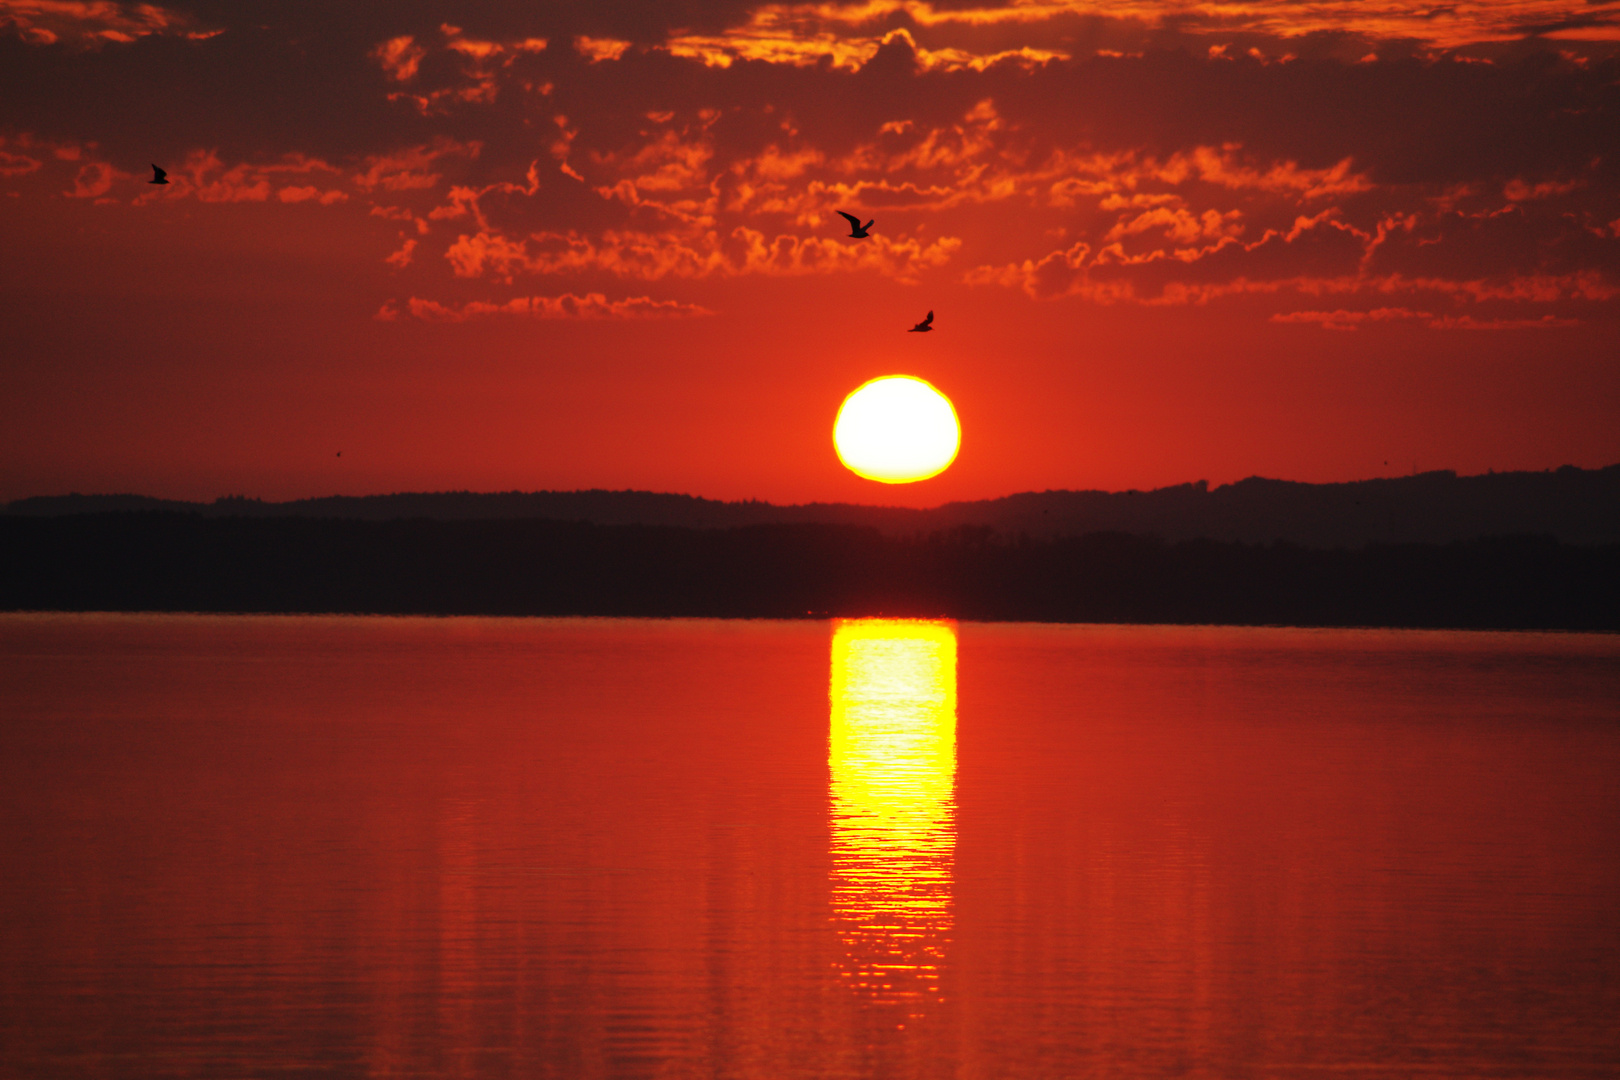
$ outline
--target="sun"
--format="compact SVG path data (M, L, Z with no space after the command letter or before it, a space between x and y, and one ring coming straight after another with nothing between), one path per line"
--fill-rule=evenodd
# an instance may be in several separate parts
M910 483L938 475L953 463L960 445L960 425L952 402L932 384L914 376L890 375L868 381L848 395L839 410L833 432L834 445L842 464L861 477L885 483Z

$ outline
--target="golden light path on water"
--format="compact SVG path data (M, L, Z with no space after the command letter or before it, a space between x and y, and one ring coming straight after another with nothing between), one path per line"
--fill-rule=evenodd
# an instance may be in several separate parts
M957 636L952 623L927 621L868 619L836 621L831 645L829 760L832 907L845 950L841 973L852 988L878 1002L911 1004L913 1014L939 993L939 976L951 934L955 845L956 697Z

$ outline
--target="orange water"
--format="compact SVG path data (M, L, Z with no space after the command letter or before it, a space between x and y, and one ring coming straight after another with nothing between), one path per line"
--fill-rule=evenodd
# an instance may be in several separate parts
M1620 638L1559 635L883 623L188 617L0 615L0 1077L62 1077L1614 1077L1620 1068Z

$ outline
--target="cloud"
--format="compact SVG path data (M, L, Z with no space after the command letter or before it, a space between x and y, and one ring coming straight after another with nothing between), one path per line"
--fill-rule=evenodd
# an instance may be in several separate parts
M544 52L548 46L548 38L531 36L500 41L467 35L461 27L445 23L438 28L437 41L420 40L414 35L399 35L380 42L367 54L379 65L390 82L401 84L417 82L425 62L435 65L438 85L390 91L387 96L390 101L411 103L422 116L443 115L462 105L493 105L501 93L502 77L518 59Z
M927 0L859 0L850 4L812 0L801 3L768 3L754 6L746 16L718 33L672 33L665 46L677 55L694 56L711 65L726 66L739 60L804 65L824 61L840 67L858 67L895 34L905 34L921 59L952 53L951 67L970 66L968 58L994 56L985 45L995 42L1001 55L1022 53L1043 59L1087 41L1100 51L1122 53L1184 39L1213 60L1240 55L1266 61L1275 55L1292 59L1302 47L1323 48L1322 38L1339 38L1354 50L1391 42L1407 49L1455 50L1536 36L1600 42L1616 37L1616 15L1575 2L1504 0L1488 5L1365 4L1350 0L1303 4L1237 0L1214 7L1199 0L1026 0L1014 3L932 3ZM962 45L977 42L977 51Z
M1585 185L1581 179L1561 180L1546 180L1532 184L1521 178L1515 178L1507 183L1503 190L1504 197L1511 202L1522 202L1549 198L1570 193Z
M293 152L275 161L225 163L216 150L192 150L182 162L167 169L169 184L153 188L133 174L117 173L118 179L138 181L138 193L131 202L141 205L192 198L204 203L268 202L274 190L280 203L297 203L313 199L324 206L347 201L348 194L337 187L323 191L311 185L288 185L276 190L278 184L290 177L308 178L315 174L340 175L337 168L321 160Z
M81 166L74 177L73 188L65 193L70 198L99 198L107 194L116 180L129 178L129 174L121 173L105 162L90 162Z
M459 236L445 254L457 277L511 280L516 274L567 275L600 272L633 279L731 277L751 274L787 276L871 270L908 281L922 271L943 265L961 245L960 239L946 236L926 243L915 237L876 237L857 245L834 239L781 234L771 237L760 231L740 226L723 236L714 232L691 233L608 230L594 237L575 232L545 232L519 238L488 232Z
M1440 329L1489 330L1542 329L1576 326L1582 322L1577 319L1560 317L1549 314L1536 318L1508 319L1479 319L1468 315L1443 317L1432 320L1428 324L1431 328Z
M1179 207L1158 206L1136 214L1127 209L1094 246L1084 240L1017 263L977 266L964 275L965 284L1017 287L1033 298L1048 299L1068 295L1090 297L1104 301L1181 302L1198 290L1207 300L1209 281L1224 279L1245 282L1244 292L1254 291L1255 281L1277 276L1298 280L1303 268L1340 277L1359 275L1369 245L1380 244L1382 237L1341 220L1340 210L1333 207L1264 229L1254 240L1241 239L1248 230L1239 211L1191 213Z
M1273 314L1270 318L1270 322L1288 324L1302 323L1318 325L1325 329L1342 330L1354 330L1364 323L1414 319L1433 320L1434 316L1428 312L1396 307L1365 310L1354 310L1338 309L1331 311L1304 310Z
M10 177L26 175L39 169L42 164L40 160L21 154L14 154L0 149L0 177Z
M1269 321L1282 324L1314 324L1330 330L1352 331L1368 323L1403 321L1420 321L1427 329L1444 330L1496 330L1561 328L1580 325L1580 320L1548 314L1534 318L1481 318L1470 315L1436 315L1431 312L1397 307L1365 310L1338 309L1331 311L1305 310L1273 314Z
M339 189L329 189L324 192L312 185L282 187L277 193L277 198L284 203L299 203L314 200L325 207L349 200L349 194Z
M954 72L964 70L983 71L998 64L1030 69L1055 60L1069 59L1069 52L1056 48L1039 48L1028 45L986 50L949 46L931 48L920 45L908 27L868 36L848 34L846 25L831 23L814 30L787 25L778 17L781 7L768 5L755 11L752 21L721 34L673 34L663 46L671 55L696 59L709 67L727 68L740 60L803 67L825 66L856 71L874 63L881 64L884 52L892 53L891 64L918 71Z
M538 319L623 320L686 318L713 315L712 311L698 305L670 300L655 300L647 296L610 300L603 293L591 292L582 296L570 293L553 296L519 297L503 303L471 301L457 307L411 296L404 308L410 315L422 321L456 323L493 317L509 317ZM395 321L401 312L391 300L377 314L378 321Z
M647 192L668 192L685 190L706 184L709 176L708 164L715 151L706 140L685 138L673 131L663 131L628 154L592 154L592 160L595 165L608 165L624 176L635 189Z
M1201 241L1215 241L1240 235L1243 230L1241 211L1233 210L1223 213L1212 208L1196 216L1182 207L1170 208L1161 206L1143 212L1128 221L1122 220L1114 225L1104 237L1106 242L1149 231L1161 231L1168 240L1182 244L1192 244Z
M418 240L411 238L405 238L401 248L389 255L384 261L397 269L403 269L410 265Z
M1255 162L1238 142L1217 146L1201 145L1160 158L1132 150L1099 153L1059 149L1039 168L1030 172L1025 184L1044 187L1047 199L1055 207L1071 207L1096 196L1102 209L1110 211L1184 201L1186 196L1177 192L1203 185L1243 194L1273 196L1299 206L1329 198L1340 199L1376 189L1374 182L1347 157L1327 168L1308 169L1289 159Z
M434 170L442 159L449 157L476 158L483 147L476 141L463 143L441 136L429 144L423 144L384 154L368 155L364 170L354 175L354 183L364 191L382 190L400 192L435 187L440 181L443 174Z
M0 30L9 30L28 43L36 45L66 44L80 48L93 48L109 44L127 44L148 36L171 35L200 40L215 36L222 31L206 29L191 14L146 3L128 4L102 0L0 0Z
M582 35L575 37L573 44L577 53L594 63L619 59L631 46L632 42L608 38L595 38Z
M413 35L401 35L380 43L370 53L391 79L398 82L407 82L415 77L421 61L428 50L416 44Z
M1421 274L1389 270L1372 272L1367 255L1392 236L1387 220L1371 232L1346 223L1331 209L1311 217L1299 217L1288 231L1269 229L1254 242L1225 237L1205 248L1162 249L1129 256L1116 243L1095 250L1083 241L1019 263L977 266L963 274L964 284L1018 288L1035 300L1077 296L1094 302L1157 305L1205 304L1227 297L1289 294L1300 295L1439 296L1458 304L1508 303L1531 304L1603 303L1620 297L1620 287L1607 272L1592 267L1561 274L1510 271L1479 277L1477 264L1457 264L1453 270L1474 269L1474 276ZM1279 314L1273 322L1314 321L1340 330L1365 321L1369 315L1334 311ZM1427 313L1401 314L1407 309L1385 307L1377 319L1427 317ZM1492 328L1530 324L1518 320L1493 319ZM1438 246L1419 236L1413 240L1420 252ZM1471 328L1460 315L1444 328Z
M195 186L194 194L202 202L238 202L249 201L262 202L269 198L271 190L270 178L258 174L248 166L238 165L204 181L199 178ZM217 159L209 161L211 165L217 165Z

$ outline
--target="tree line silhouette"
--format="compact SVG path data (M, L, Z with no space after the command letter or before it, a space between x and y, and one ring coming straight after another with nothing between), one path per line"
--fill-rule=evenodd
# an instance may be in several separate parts
M856 525L782 524L706 529L522 519L453 521L214 517L168 512L132 512L49 517L0 516L0 607L9 610L89 610L324 613L776 617L885 615L1000 620L1620 630L1620 544L1575 547L1545 536L1503 536L1439 544L1373 544L1352 550L1206 540L1168 541L1114 532L1055 538L1010 537L980 525L906 537Z

